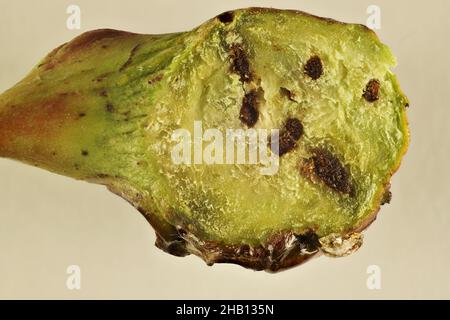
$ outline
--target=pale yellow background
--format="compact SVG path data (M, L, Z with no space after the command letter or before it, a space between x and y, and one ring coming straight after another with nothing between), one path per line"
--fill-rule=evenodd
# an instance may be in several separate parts
M359 252L347 258L333 259L322 257L297 268L277 274L250 271L234 265L217 265L209 268L198 257L175 258L154 247L155 234L142 216L123 200L110 193L103 187L73 180L5 159L0 160L0 298L162 298L273 298L277 299L332 298L356 299L403 298L450 298L450 142L450 49L450 1L409 1L192 1L110 0L36 1L0 0L0 91L6 90L25 75L37 61L53 48L87 30L107 27L143 33L166 33L187 30L228 9L251 6L272 6L298 9L348 22L366 23L366 7L371 3L381 6L382 28L378 33L383 41L391 46L399 62L395 71L405 92L412 102L408 112L412 137L410 149L393 181L393 199L391 204L382 208L378 219L366 233L365 243ZM82 268L82 288L79 292L66 290L66 267L73 264ZM66 30L66 8L71 3L80 5L82 13L82 30ZM382 269L382 289L371 291L366 288L366 268L374 263Z

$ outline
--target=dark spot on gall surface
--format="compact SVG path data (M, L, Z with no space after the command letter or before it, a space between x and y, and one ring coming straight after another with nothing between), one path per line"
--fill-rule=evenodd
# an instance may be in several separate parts
M312 56L306 63L304 67L304 70L307 75L314 80L317 80L323 73L323 68L321 60L318 56Z
M90 153L86 150L82 150L81 153L82 156L88 156L89 154Z
M289 118L286 122L285 126L285 130L289 135L291 137L295 140L298 140L301 136L303 133L303 126L300 120L296 118Z
M151 85L152 85L162 80L163 76L163 74L161 74L157 76L149 80L148 79L148 84Z
M281 133L279 140L279 146L278 155L281 156L282 156L292 150L296 147L296 142L289 137L282 134ZM275 152L277 150L271 150Z
M302 234L296 235L296 239L298 243L300 250L305 251L308 253L313 253L317 251L321 246L318 235L312 230L308 230L308 231Z
M288 98L291 101L295 102L295 94L291 91L288 89L284 87L280 87L280 94L284 97Z
M292 150L297 146L297 142L303 134L303 126L300 120L296 118L288 118L283 128L280 132L279 141L279 146L278 155L281 156L287 153ZM276 151L277 150L271 150Z
M332 189L339 192L353 196L354 192L350 180L350 174L335 155L328 151L320 149L317 150L316 149L312 158L313 168L314 174L326 185Z
M106 108L107 112L111 113L114 112L114 106L110 103L109 102L106 106Z
M86 116L86 113L82 112L78 114L79 118L82 118Z
M363 96L367 102L373 102L379 99L379 95L380 83L379 81L375 79L371 79L367 84L365 90L364 88Z
M381 205L388 204L389 204L392 198L392 193L388 188L383 195L381 202Z
M253 127L256 123L258 119L259 115L258 106L259 106L260 94L255 88L244 95L242 106L240 110L240 114L239 117L242 123L243 123L249 127Z
M238 44L231 45L231 50L230 55L232 59L232 71L239 74L241 82L250 82L252 79L252 74L251 74L249 61L247 55L242 46Z
M226 24L232 22L234 17L233 14L233 12L228 11L223 13L218 16L219 21Z
M100 96L105 97L109 96L108 95L107 91L105 90L103 90L100 92Z

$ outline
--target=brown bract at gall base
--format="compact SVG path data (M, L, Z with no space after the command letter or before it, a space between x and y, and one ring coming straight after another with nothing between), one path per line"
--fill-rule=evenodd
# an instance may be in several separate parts
M108 46L120 43L124 45L123 54L97 74L96 69L102 67L101 63L91 70L81 72L94 72L94 79L89 79L89 85L79 90L96 94L86 102L75 87L72 92L56 92L50 99L46 96L38 97L31 103L21 96L17 106L6 103L0 111L0 155L20 160L72 177L106 185L108 189L131 203L143 215L156 231L156 246L168 253L180 257L192 254L199 256L209 265L216 263L233 263L252 269L274 272L298 265L322 253L329 256L344 256L356 250L362 243L361 232L375 220L381 204L388 203L390 199L389 182L385 184L375 200L373 212L362 221L338 234L330 234L320 237L318 230L312 227L297 233L288 229L276 231L255 246L247 243L214 241L207 237L200 237L188 221L176 218L173 212L165 212L163 216L147 206L143 195L131 186L114 165L118 164L122 167L139 166L146 158L130 164L128 154L141 146L132 145L131 138L118 153L113 147L112 153L98 154L98 146L104 147L105 132L113 137L132 134L136 131L131 120L144 116L133 109L122 110L121 105L114 100L114 89L124 87L126 77L136 60L144 60L143 55L149 54L145 43L139 43L140 35L122 31L105 29L88 32L52 51L38 67L39 71L51 72L60 68L68 61L75 64L82 61L72 61L99 43L103 43L101 51L107 53ZM235 116L244 128L258 127L266 115L262 112L267 108L260 74L256 66L250 43L235 41L231 44L224 45L228 53L228 71L237 77L244 92ZM311 158L303 159L298 170L298 176L302 174L314 185L348 198L353 198L356 192L349 171L337 156L324 150L308 149ZM309 128L303 125L303 118L295 116L284 117L281 123L279 156L282 160L294 156ZM318 87L327 75L326 62L314 52L299 68L301 74L309 76L308 80ZM358 91L359 97L376 108L381 91L378 79L372 79ZM258 8L239 10L248 13L286 13L310 17L314 16L299 11ZM155 87L165 80L165 68L161 68L144 80L147 86ZM235 11L229 11L210 20L230 28L235 21ZM294 104L303 99L298 92L279 86L280 96ZM175 37L166 40L169 44L162 52L170 51L176 45L182 46ZM164 54L157 63L171 65L170 53ZM332 19L316 17L330 25L345 25ZM400 164L399 159L393 167L391 175L397 170ZM85 130L89 125L96 130L93 134ZM110 74L117 75L112 83L108 83ZM132 98L137 92L123 91ZM99 159L107 158L107 163L99 165ZM30 138L40 143L27 145ZM111 123L121 130L112 132ZM59 141L56 132L64 136ZM62 155L58 148L62 148L66 155ZM373 34L371 30L364 27L367 32ZM22 96L27 97L28 92L23 92ZM34 79L32 73L27 80ZM77 99L77 105L70 104ZM88 110L85 106L95 106ZM405 145L401 155L407 150Z

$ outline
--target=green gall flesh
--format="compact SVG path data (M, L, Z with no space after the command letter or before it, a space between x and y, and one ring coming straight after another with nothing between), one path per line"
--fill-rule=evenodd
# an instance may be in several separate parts
M350 248L360 247L360 237L350 235L362 230L374 219L392 176L407 148L408 136L405 108L408 102L390 69L396 63L388 47L381 43L373 32L361 25L346 24L294 11L251 8L234 11L210 20L190 32L162 35L143 35L111 30L90 31L54 50L22 81L0 96L0 156L12 158L64 175L105 185L137 207L156 229L159 247L175 255L197 254L210 264L217 262L233 262L255 269L278 270L300 263L320 251L321 243L315 238L358 239L356 243L345 243ZM247 129L240 114L245 94L256 89L260 97L256 122L250 126L256 129L282 129L287 119L300 119L303 131L301 137L288 146L293 148L281 156L279 171L274 175L261 175L260 166L251 164L217 165L198 164L177 166L171 159L172 133L181 127L193 132L194 121L202 121L203 129ZM373 79L376 87L369 90L365 87Z

